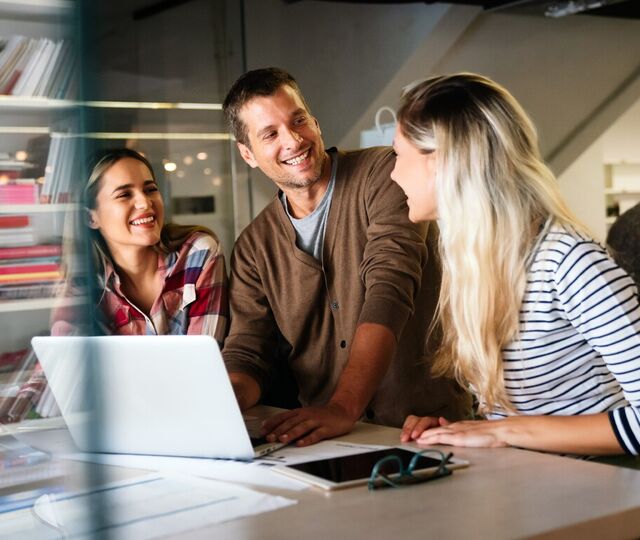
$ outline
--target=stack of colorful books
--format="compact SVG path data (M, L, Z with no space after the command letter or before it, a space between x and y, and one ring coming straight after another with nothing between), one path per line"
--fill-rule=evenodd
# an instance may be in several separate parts
M34 245L37 241L36 231L31 223L30 217L26 215L0 215L0 248L16 246L27 246Z
M0 300L52 297L54 294L58 284L62 277L61 262L62 246L58 244L8 246L0 247ZM0 216L0 224L5 217L20 217L18 216Z
M8 183L0 184L0 204L4 205L15 204L37 204L39 201L39 186L34 180L25 182L24 179L19 179Z
M79 178L79 147L77 139L62 133L52 133L50 146L40 198L40 203L67 203L74 201L73 179Z
M70 98L75 92L75 62L73 49L69 41L40 38L31 38L24 36L13 36L9 38L0 38L0 94L31 97L35 96L61 99Z

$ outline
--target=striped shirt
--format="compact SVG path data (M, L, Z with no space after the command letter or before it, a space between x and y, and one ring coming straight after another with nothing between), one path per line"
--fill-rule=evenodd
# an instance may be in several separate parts
M601 413L607 411L614 432L623 449L629 454L640 455L640 309L636 287L627 274L617 266L600 245L572 230L553 224L539 241L528 272L526 288L520 313L520 337L503 349L505 385L509 399L520 415L569 415ZM504 417L504 412L494 411L489 417Z

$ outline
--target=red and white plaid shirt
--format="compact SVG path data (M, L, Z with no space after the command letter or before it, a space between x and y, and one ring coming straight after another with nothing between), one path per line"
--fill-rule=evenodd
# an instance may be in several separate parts
M100 283L102 294L98 303L98 322L104 333L110 335L183 335L188 334L209 335L215 338L221 347L228 328L229 317L228 298L228 287L224 256L216 239L204 233L196 232L185 241L178 252L158 255L158 270L162 275L164 285L161 294L154 300L149 317L127 299L121 288L120 278L109 261L104 262L105 271ZM83 334L78 320L87 310L64 304L54 310L51 335ZM38 365L35 372L26 384L21 387L20 394L37 399L46 385L46 380Z
M109 262L105 266L103 293L98 303L101 323L106 334L131 335L179 335L192 334L213 336L221 346L228 327L228 289L224 258L219 245L212 236L201 233L194 233L184 243L179 251L167 255L159 254L158 269L162 276L164 284L161 294L153 303L148 317L127 299L121 288L120 278Z

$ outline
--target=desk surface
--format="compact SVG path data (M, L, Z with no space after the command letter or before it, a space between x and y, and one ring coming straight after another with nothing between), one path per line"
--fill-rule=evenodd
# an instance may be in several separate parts
M400 489L387 489L370 492L363 486L328 493L315 487L297 492L256 489L297 499L298 505L181 534L180 538L219 538L239 540L264 539L351 539L481 539L524 538L564 539L623 539L640 537L640 471L515 449L459 449L454 450L456 456L468 460L471 466L441 480ZM354 432L340 439L357 443L398 445L400 430L367 424L358 424ZM110 478L138 475L137 471L108 467ZM270 410L257 406L249 414L266 417Z
M460 449L455 449L455 455L471 462L470 467L456 471L448 478L403 489L388 489L369 492L365 486L327 493L315 488L293 494L278 492L298 500L298 505L280 510L218 525L207 530L184 534L182 538L216 537L241 540L270 538L279 539L386 539L533 538L592 539L636 538L640 536L640 471L515 449ZM400 430L360 423L353 432L342 439L352 442L397 445ZM257 409L253 414L266 413Z

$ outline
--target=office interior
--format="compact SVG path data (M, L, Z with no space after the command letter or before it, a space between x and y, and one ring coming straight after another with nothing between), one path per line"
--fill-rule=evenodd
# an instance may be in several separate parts
M236 237L275 196L275 185L258 170L249 168L241 159L223 118L221 103L232 82L246 70L269 66L283 67L294 75L321 127L325 145L344 149L361 147L362 132L374 130L376 113L383 107L396 108L402 89L412 81L435 74L469 71L485 74L510 89L537 125L543 156L551 168L571 209L602 243L617 216L640 201L640 3L635 0L492 0L443 2L407 1L275 0L0 0L0 39L4 47L12 36L68 43L67 54L61 45L46 76L52 78L49 93L0 94L0 188L18 183L41 191L32 201L0 196L0 247L50 246L48 258L56 257L73 223L82 222L81 194L88 160L105 148L126 147L143 152L155 169L170 219L178 223L203 225L217 232L228 260ZM9 411L16 389L30 377L36 361L30 347L31 337L49 334L58 269L48 277L0 282L0 411ZM75 466L72 479L51 468L47 485L66 484L75 488L111 480L98 466ZM32 408L24 421L35 426L58 419L55 402ZM90 264L85 237L75 235L74 267L82 274ZM91 285L77 301L91 319ZM21 481L0 489L0 497L25 491ZM89 522L102 519L94 506L85 508ZM59 177L62 162L69 162L66 185ZM55 177L58 190L45 198ZM41 529L23 530L25 538ZM69 71L67 85L58 82Z

